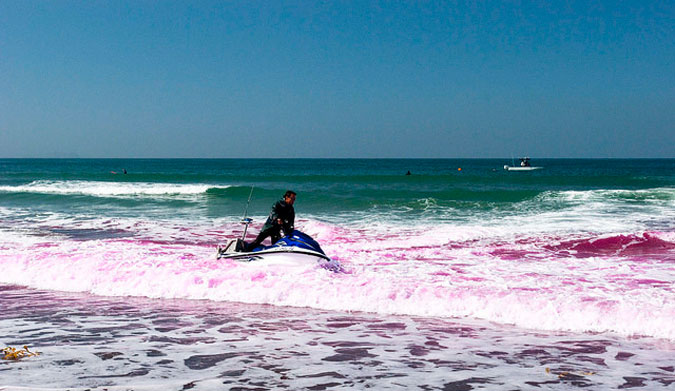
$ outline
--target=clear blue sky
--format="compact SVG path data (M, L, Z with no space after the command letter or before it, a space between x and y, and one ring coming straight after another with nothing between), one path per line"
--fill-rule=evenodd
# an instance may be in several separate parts
M647 1L492 2L414 1L405 2L149 1L55 1L1 0L0 5L0 157L506 157L524 155L540 157L675 157L675 1Z

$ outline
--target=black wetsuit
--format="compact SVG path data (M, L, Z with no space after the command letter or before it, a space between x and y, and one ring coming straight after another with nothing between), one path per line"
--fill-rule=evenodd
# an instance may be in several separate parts
M294 207L288 204L283 199L276 202L273 206L271 212L262 228L262 230L253 242L246 244L244 251L251 251L260 245L266 237L270 237L273 244L281 238L282 229L285 235L290 235L294 229L294 220L295 216ZM283 223L280 225L278 221L280 219Z

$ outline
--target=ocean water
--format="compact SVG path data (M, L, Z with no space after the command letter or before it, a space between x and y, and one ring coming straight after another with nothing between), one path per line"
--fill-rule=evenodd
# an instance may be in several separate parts
M501 168L511 160L317 159L230 160L0 159L0 346L27 347L43 354L16 362L0 361L0 389L364 389L533 390L581 387L592 389L673 389L675 381L675 159L595 160L550 159L532 160L542 170L510 173ZM288 189L296 190L296 227L318 240L335 265L308 264L286 265L216 260L215 246L243 233L242 219L251 190L249 241L258 232L272 204Z

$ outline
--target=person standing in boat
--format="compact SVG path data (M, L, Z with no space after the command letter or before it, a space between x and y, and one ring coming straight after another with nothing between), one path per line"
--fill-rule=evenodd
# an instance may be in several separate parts
M273 244L281 238L281 230L286 235L292 234L294 227L295 212L293 205L296 199L296 193L288 189L281 200L277 201L272 207L270 214L257 237L253 242L249 243L244 242L243 251L247 252L252 250L259 246L269 236Z

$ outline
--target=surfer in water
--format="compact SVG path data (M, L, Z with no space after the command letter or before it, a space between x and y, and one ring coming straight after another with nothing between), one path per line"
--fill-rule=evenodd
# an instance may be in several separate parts
M290 235L294 229L294 223L295 213L293 205L296 199L296 193L288 189L281 200L277 201L273 206L271 212L257 237L253 242L249 243L244 242L243 251L248 252L256 248L269 236L273 244L281 238L281 230L286 235Z

